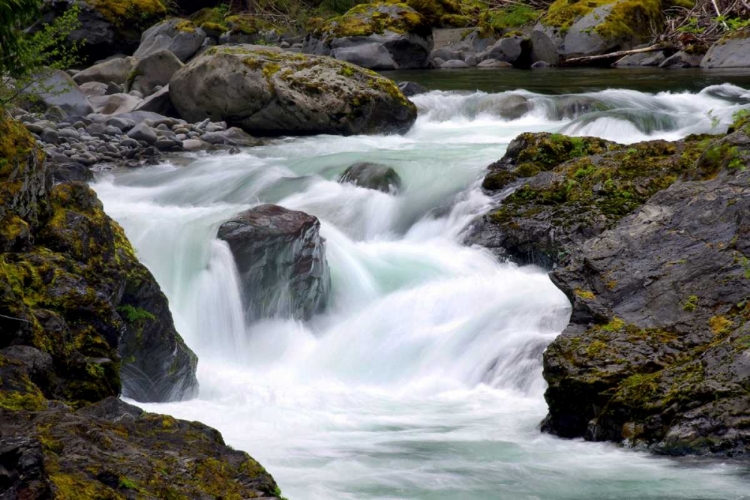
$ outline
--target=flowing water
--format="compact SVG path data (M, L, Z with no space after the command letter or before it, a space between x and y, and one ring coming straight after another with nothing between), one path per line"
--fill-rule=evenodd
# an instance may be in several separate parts
M539 433L538 425L546 412L541 364L543 348L566 326L570 305L542 270L499 262L483 249L462 246L462 234L473 219L488 209L492 201L478 189L486 166L501 157L509 141L522 131L551 131L596 135L626 143L654 137L674 139L693 133L725 130L735 110L750 103L750 92L726 83L696 92L648 94L626 89L556 96L521 91L501 93L435 91L413 98L421 111L417 123L406 136L346 137L323 136L276 140L236 155L201 154L134 171L103 173L94 186L110 214L122 224L144 263L150 268L168 297L178 330L199 356L200 395L192 401L140 405L149 410L204 422L219 429L231 446L247 451L269 469L289 499L725 499L750 498L747 471L742 464L659 458L610 444L563 440ZM307 323L278 319L245 324L236 269L227 246L214 238L221 222L249 207L267 201L319 216L332 274L332 295L328 310ZM393 195L336 183L345 168L358 160L391 164L403 178L403 192ZM502 118L510 94L528 98L532 111L516 119Z

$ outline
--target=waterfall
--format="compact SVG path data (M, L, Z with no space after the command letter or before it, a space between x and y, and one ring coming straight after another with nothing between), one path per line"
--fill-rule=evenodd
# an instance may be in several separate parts
M492 202L479 188L485 167L501 157L510 139L524 131L549 131L598 136L624 143L725 130L734 112L749 103L747 90L725 84L694 93L644 94L624 89L553 97L522 91L498 94L435 91L413 98L421 113L414 129L404 136L354 137L323 136L274 140L236 155L197 153L182 161L137 170L101 174L94 186L109 212L121 225L169 298L178 331L199 356L200 396L192 401L144 405L146 409L202 421L219 429L229 444L249 452L269 469L290 499L611 499L640 498L711 499L746 498L747 485L737 465L716 463L698 467L598 443L567 441L540 434L537 426L546 413L540 353L568 323L569 304L541 269L498 262L487 250L462 246L462 233ZM259 203L274 203L319 217L332 276L331 297L327 310L306 322L275 318L245 324L238 275L227 244L214 239L220 223ZM346 167L363 160L392 166L402 178L403 190L396 196L336 182Z

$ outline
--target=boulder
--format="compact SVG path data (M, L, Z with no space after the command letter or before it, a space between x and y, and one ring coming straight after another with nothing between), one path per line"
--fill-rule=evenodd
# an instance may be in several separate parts
M574 138L553 134L523 134L509 145L506 155L490 168L483 187L495 193L510 192L475 228L484 243L517 262L534 262L552 270L550 278L565 293L573 306L569 326L544 351L544 373L549 414L541 429L562 437L615 442L670 455L746 456L749 434L743 422L750 416L750 401L746 389L749 379L746 297L750 296L746 257L750 251L745 234L750 228L746 215L750 198L750 173L743 167L750 162L750 127L746 118L740 117L727 135L713 138L691 136L678 142L655 141L620 146L593 138Z
M515 120L523 116L532 109L532 105L526 97L516 94L502 93L504 94L489 94L483 97L478 104L477 109L478 113L485 113L508 120Z
M207 143L215 145L220 145L240 147L253 147L261 144L261 142L257 139L244 132L243 130L236 127L232 127L226 130L222 130L206 132L201 136L201 140Z
M666 59L659 64L659 68L670 69L675 69L686 68L699 67L703 58L703 54L690 54L683 51L679 51Z
M405 81L406 82L399 82L398 85L399 90L407 97L410 97L428 92L428 89L418 83Z
M94 111L86 96L79 88L70 76L66 72L59 70L54 70L40 76L40 80L29 87L25 93L29 94L34 96L34 104L41 104L46 108L57 106L70 116L84 116Z
M84 70L77 73L73 78L76 83L80 85L90 82L98 82L104 84L114 83L124 85L132 72L138 60L131 57L119 57L96 64Z
M726 37L712 45L701 62L701 67L706 68L745 68L750 67L750 29L746 29L744 32L732 38Z
M367 4L358 4L342 16L330 20L307 37L303 46L303 52L318 55L331 55L337 58L369 64L387 65L380 69L406 69L427 67L430 53L433 45L431 29L426 21L418 12L404 4L396 4L384 2L375 2ZM395 66L384 56L384 50L388 53ZM359 50L365 52L360 57L354 53ZM382 46L377 49L374 45Z
M441 69L466 69L470 67L467 63L461 60L450 60L443 63L438 67Z
M129 138L145 142L149 144L154 144L158 139L157 135L149 126L144 123L139 123L132 128L127 134Z
M489 48L477 56L478 61L493 60L501 61L509 63L513 63L520 59L524 51L524 40L521 36L504 37Z
M626 67L651 67L658 66L668 58L663 51L655 51L657 52L644 53L627 55L613 63L613 67L621 68Z
M93 97L90 100L92 106L95 113L106 115L111 115L125 113L132 111L142 102L142 99L128 94L114 94L112 95L108 95Z
M477 68L482 69L507 69L514 68L512 64L508 62L491 59L485 59L477 65Z
M618 0L602 5L598 5L581 0L577 1L557 0L550 8L546 16L534 27L530 37L532 46L531 61L544 61L553 65L558 64L561 57L566 58L595 55L622 50L631 49L649 38L652 27L661 25L663 21L660 5L638 0Z
M240 214L220 226L217 237L227 242L234 256L242 284L247 320L253 321L263 318L277 317L307 320L325 308L330 290L330 271L326 260L324 240L319 234L320 224L316 217L274 205L261 205Z
M169 84L167 84L161 89L150 95L135 106L134 111L145 111L157 113L169 117L179 117L179 114L172 103L170 96Z
M163 50L167 50L173 53L180 61L185 62L195 54L201 46L207 35L202 29L197 27L190 21L183 19L176 18L164 21L151 27L143 33L140 45L133 55L136 59L142 59Z
M377 43L365 43L363 44L339 48L332 50L331 56L339 60L346 61L359 66L371 69L382 70L392 70L398 68L398 64L394 61L389 52L384 45Z
M168 8L159 0L119 0L115 1L81 0L74 2L67 0L48 0L44 2L42 15L39 21L32 28L32 32L41 29L43 25L51 23L73 5L77 5L79 10L78 17L80 26L69 34L68 40L79 44L81 55L88 61L102 60L114 55L123 53L130 54L138 47L142 32L166 16Z
M177 58L175 54L168 50L161 50L151 53L138 61L131 75L127 81L126 91L130 92L134 90L140 92L146 97L154 93L157 86L162 88L168 84L171 78L184 64Z
M363 188L371 189L394 194L399 192L401 188L401 178L393 168L386 165L366 162L352 164L344 171L339 180L340 183L350 183Z
M301 135L327 133L348 135L366 133L406 132L416 120L416 107L401 94L394 82L350 64L329 58L291 53L275 48L256 46L220 46L211 48L175 74L170 83L170 97L181 117L193 123L208 118L212 121L226 121L254 135Z
M80 90L89 98L93 97L104 96L107 92L108 85L98 82L88 82L79 86Z

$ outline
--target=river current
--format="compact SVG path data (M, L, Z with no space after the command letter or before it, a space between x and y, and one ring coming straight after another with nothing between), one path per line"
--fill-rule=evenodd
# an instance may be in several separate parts
M94 185L109 214L123 225L141 260L149 267L169 299L177 329L199 357L200 394L194 400L164 404L141 404L145 409L205 423L220 430L228 444L251 454L270 471L289 500L450 499L750 499L750 482L746 465L731 462L669 459L608 444L559 439L539 433L539 424L546 412L541 357L544 348L565 327L570 313L568 301L541 269L498 262L486 249L463 246L463 236L470 223L493 203L479 188L486 166L502 156L509 142L522 131L548 131L595 136L626 143L655 138L676 140L689 134L724 131L738 109L750 106L750 92L730 83L689 91L599 90L570 94L531 92L433 91L413 98L420 115L413 129L404 136L378 136L281 138L234 155L202 153L175 158L152 168L101 173ZM218 226L233 215L259 203L273 203L315 215L321 220L332 277L332 294L328 310L306 323L277 319L245 324L236 269L227 245L215 239ZM336 182L346 167L361 160L391 165L403 179L403 191L395 196ZM531 112L509 119L501 109L510 95L522 96L531 103Z

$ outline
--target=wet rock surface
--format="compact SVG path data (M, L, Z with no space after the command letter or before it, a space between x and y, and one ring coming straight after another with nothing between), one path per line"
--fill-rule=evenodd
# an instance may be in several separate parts
M750 435L744 426L750 407L747 390L750 385L748 306L750 283L747 277L750 188L750 139L748 122L741 118L726 136L693 136L676 143L655 141L624 146L588 138L568 138L525 133L510 145L504 158L490 167L484 188L506 196L498 208L478 224L485 245L497 247L502 255L520 262L535 262L553 269L551 279L569 298L573 306L570 325L544 352L544 375L549 385L545 395L550 411L541 428L558 436L614 441L673 455L699 454L745 456Z
M362 162L351 165L347 168L340 177L339 182L344 183L350 183L360 187L377 190L387 193L397 193L400 191L402 182L400 176L393 168L386 165L366 162Z
M320 223L317 218L302 212L289 210L279 206L266 204L249 210L222 224L218 232L218 238L227 242L233 254L241 278L247 319L251 321L272 317L283 317L307 320L325 308L330 290L330 270L326 259L324 239L319 235Z

